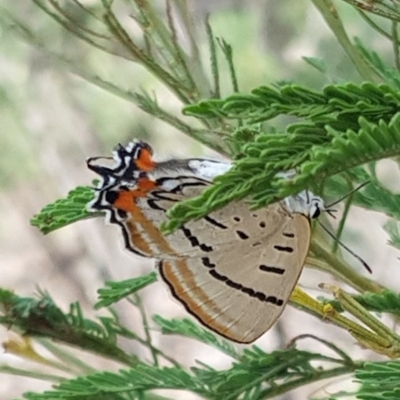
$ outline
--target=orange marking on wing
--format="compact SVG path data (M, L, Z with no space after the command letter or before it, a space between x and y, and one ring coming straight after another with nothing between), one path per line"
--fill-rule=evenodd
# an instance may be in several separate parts
M137 184L138 188L136 190L120 191L117 198L113 204L113 206L124 211L132 213L132 214L137 212L138 208L136 204L135 199L141 197L146 197L147 193L148 192L156 187L156 183L148 178L139 178Z
M147 178L139 178L138 181L138 186L141 193L141 195L135 197L145 197L147 193L148 192L157 187L157 183L152 180L146 177Z
M192 272L188 267L184 259L175 260L175 264L178 270L179 277L178 277L169 261L164 260L162 264L162 275L171 286L173 289L173 294L183 302L187 309L212 330L232 340L239 341L235 338L230 333L230 328L223 324L217 322L218 317L223 313L216 302L212 301L207 293L197 285ZM205 301L213 311L211 315L201 304ZM185 291L185 287L181 284L180 280L184 281L187 286L191 288L190 292Z
M143 171L148 172L152 171L155 167L155 163L152 159L152 154L150 150L145 148L140 151L139 158L135 160L135 163L138 168Z
M170 246L168 242L154 222L148 219L136 203L136 199L139 198L146 197L148 192L157 187L156 183L152 180L146 177L138 179L136 190L120 191L116 200L112 205L115 207L131 214L132 223L128 222L124 226L130 237L131 244L139 249L143 252L152 256L177 255ZM137 226L141 226L148 238L144 238L137 228ZM154 244L156 249L153 251L148 243Z
M148 219L137 205L135 201L136 197L145 197L145 194L141 190L134 191L120 192L118 198L114 203L115 207L130 213L132 222L129 221L124 225L131 239L132 246L136 246L143 252L152 256L172 255L177 256L173 249L169 246L168 242L154 222ZM138 231L137 226L141 226L149 238L144 238L142 234ZM157 250L153 252L146 241L155 245Z

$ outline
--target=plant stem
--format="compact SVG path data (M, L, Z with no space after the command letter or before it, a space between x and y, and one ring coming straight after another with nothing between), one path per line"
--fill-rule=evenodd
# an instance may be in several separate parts
M143 306L143 304L140 296L136 293L132 296L134 297L134 301L131 300L133 299L127 298L127 299L130 303L134 305L138 308L142 318L142 323L144 328L146 339L145 338L145 343L150 350L152 355L153 361L155 366L158 366L159 364L156 351L152 344L152 340L146 312Z
M304 377L287 382L282 384L278 386L277 385L264 390L260 394L256 399L259 400L274 398L279 395L290 391L296 388L315 382L322 380L339 376L350 373L359 368L363 366L363 362L358 364L351 364L344 366L339 367L328 370L324 370L320 372L311 374L310 376Z
M317 8L324 18L326 22L349 57L360 75L364 79L371 82L375 82L377 77L376 75L366 62L365 62L357 48L354 47L350 41L338 14L336 7L331 0L311 0L316 8Z
M26 370L5 365L0 365L0 373L4 373L18 376L31 378L40 380L53 382L58 383L66 379L66 378L58 375L43 373L35 371L31 371Z

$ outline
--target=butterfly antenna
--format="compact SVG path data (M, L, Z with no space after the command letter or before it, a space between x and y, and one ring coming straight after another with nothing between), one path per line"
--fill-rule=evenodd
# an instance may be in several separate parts
M350 196L354 193L358 191L365 186L371 182L368 180L352 190L334 202L326 206L327 210L328 209L333 206L334 206L342 201L346 198Z
M332 238L342 247L349 253L359 261L360 261L367 271L372 274L372 270L370 267L360 256L355 253L348 247L330 232L322 223L317 220L317 221L319 224L328 235Z

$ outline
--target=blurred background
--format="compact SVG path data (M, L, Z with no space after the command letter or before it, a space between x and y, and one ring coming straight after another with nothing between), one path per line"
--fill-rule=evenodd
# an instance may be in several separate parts
M117 228L105 226L102 218L82 221L45 236L29 224L29 220L45 205L62 197L78 185L90 185L95 176L86 168L85 159L90 156L109 155L118 142L125 144L134 138L143 138L153 146L160 160L170 157L219 156L169 125L148 115L130 103L68 72L68 68L56 62L46 53L22 40L13 30L2 24L0 31L0 285L24 296L33 296L39 288L47 291L65 311L71 302L79 301L88 316L94 315L92 307L105 280L122 280L149 272L153 266L152 262L137 258L123 250L122 239ZM282 81L291 81L319 89L326 83L348 80L359 83L360 79L320 15L311 2L239 0L203 0L188 2L205 68L210 77L208 47L204 24L208 12L215 37L222 37L232 45L240 90L246 92L257 86ZM63 29L31 1L0 0L0 13L24 22L43 38L47 47L72 56L85 68L127 90L145 90L156 95L159 103L188 123L196 123L180 114L181 103L143 67L127 60L103 54L90 46L71 40L71 34ZM375 279L398 292L399 264L396 252L386 244L387 236L381 227L385 220L384 216L353 208L343 240L372 266ZM369 358L369 353L354 345L353 339L344 332L296 310L289 306L277 325L256 343L267 351L286 345L292 337L305 333L322 334L324 338L332 339L354 357ZM155 344L187 366L195 366L195 360L200 360L216 368L229 367L231 360L217 352L188 339L163 336L154 330ZM338 1L339 10L347 25L349 36L357 36L390 61L391 47L366 24L351 7ZM157 282L141 292L148 314L158 313L167 318L188 316L182 308L172 300L163 284ZM50 387L49 382L0 373L0 400L19 398L24 391L41 391ZM341 379L334 388L330 385L321 389L322 383L283 395L280 400L298 400L327 394L352 382ZM321 294L316 288L319 282L333 282L331 276L305 269L300 284L315 296ZM400 190L397 164L386 161L380 164L379 173L392 190ZM43 368L23 358L4 352L0 357L0 365L11 365L22 369ZM126 325L139 330L140 318L127 303L121 302L117 307ZM327 74L321 74L303 60L302 56L323 58L328 68ZM222 96L231 94L226 63L221 62ZM117 365L82 353L95 366L106 369L115 369ZM129 2L121 2L119 11L129 27ZM0 343L15 338L15 334L0 326ZM89 9L99 7L99 0L81 0ZM129 349L147 358L151 357L141 347ZM162 16L165 10L164 2L155 2ZM175 393L173 398L190 400L186 395ZM315 343L304 342L305 347L317 349ZM356 261L350 260L359 269Z

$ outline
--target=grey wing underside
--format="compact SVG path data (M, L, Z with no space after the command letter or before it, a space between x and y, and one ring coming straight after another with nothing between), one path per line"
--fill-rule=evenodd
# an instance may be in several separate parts
M190 313L212 330L234 341L244 343L252 342L270 328L282 312L299 277L309 248L310 234L310 221L302 214L288 214L282 205L278 203L255 211L251 210L244 201L232 203L200 220L189 222L176 232L166 237L161 236L151 243L151 248L146 250L149 256L160 258L160 273L169 286L174 297L178 299ZM145 219L150 221L158 227L166 218L165 212L183 196L167 193L165 198L143 199L147 204L139 204ZM148 229L134 221L135 229L131 226L130 231L135 231L147 237L141 241L148 246L151 241L150 235L157 234L157 229L149 234ZM149 200L154 200L150 207Z

